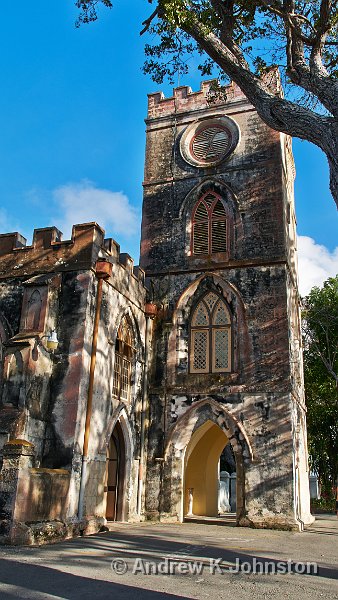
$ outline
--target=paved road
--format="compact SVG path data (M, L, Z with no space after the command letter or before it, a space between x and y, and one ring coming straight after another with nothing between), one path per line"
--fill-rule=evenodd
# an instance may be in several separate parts
M61 599L70 600L97 600L113 598L145 600L159 600L185 598L224 600L317 599L338 599L338 518L333 517L319 517L314 525L303 533L281 532L192 523L178 524L114 524L109 532L37 548L0 548L0 598L6 600L20 599L51 600ZM271 573L275 569L302 569L306 562L318 563L318 574ZM247 573L256 564L258 572L267 561L269 573ZM231 571L240 560L243 569L239 572Z

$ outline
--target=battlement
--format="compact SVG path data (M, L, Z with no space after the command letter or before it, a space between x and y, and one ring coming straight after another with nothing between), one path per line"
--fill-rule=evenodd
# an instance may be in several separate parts
M86 241L94 241L95 233L97 233L99 238L104 236L104 231L97 223L75 224L72 229L72 236L70 240L62 240L62 232L55 227L50 227L34 229L32 245L27 245L27 239L18 232L0 234L0 258L13 252L26 253L41 248L46 249L52 249L55 251L70 245L79 250L79 246L83 247L85 237Z
M201 83L200 90L194 93L189 86L181 86L173 89L173 96L166 99L162 92L153 93L148 95L148 118L156 118L169 115L175 112L187 112L210 107L211 101L213 105L222 105L228 102L238 99L245 99L244 95L238 86L233 82L226 87L226 98L218 97L213 98L212 87L216 80L208 80Z
M119 244L111 238L104 239L105 231L95 222L79 224L73 225L71 240L62 240L62 232L55 227L47 227L34 230L32 244L27 246L27 240L18 232L0 234L0 279L15 277L25 278L37 274L44 273L94 269L96 264L97 260L106 260L127 270L143 287L145 276L143 270L138 267L134 267L133 259L128 255L121 253Z
M151 119L168 116L174 113L194 111L227 104L241 100L245 101L246 97L242 91L236 83L232 82L225 87L225 97L215 95L213 91L213 85L217 82L214 79L201 82L200 91L195 92L188 86L181 86L173 89L173 96L166 98L162 92L148 94L148 119ZM266 85L269 91L277 95L281 95L282 91L279 72L278 68L272 68L262 76L262 80Z

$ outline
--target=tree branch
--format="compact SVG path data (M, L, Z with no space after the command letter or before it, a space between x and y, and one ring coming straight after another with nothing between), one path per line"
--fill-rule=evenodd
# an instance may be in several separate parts
M225 44L243 66L248 66L241 49L235 42L233 37L236 21L234 14L234 0L210 0L211 4L216 12L219 14L222 24L220 37L221 41Z
M285 20L286 41L287 72L292 82L302 87L309 92L315 94L326 109L334 115L338 116L338 84L330 78L322 62L322 44L324 38L319 46L315 43L315 38L304 37L300 27L294 23L294 2L291 0L285 0L285 7L287 12ZM304 52L304 42L312 47L309 64L306 63ZM322 3L328 1L322 0Z
M323 0L321 1L320 10L320 25L318 29L319 36L325 34L330 30L331 26L331 20L330 18L332 5L332 1L330 0Z
M156 8L150 16L144 21L142 23L144 26L140 33L141 36L148 30L152 22L156 17L159 13L159 7L157 6Z
M143 33L158 16L161 45L154 47L154 56L159 57L168 49L173 55L179 49L173 38L179 30L195 41L201 54L206 53L209 61L215 62L241 89L266 124L275 130L310 141L322 149L327 156L330 170L330 187L335 200L338 205L338 83L334 71L336 64L332 51L325 55L326 65L332 59L332 69L326 69L321 55L326 33L322 33L321 42L314 52L314 33L320 27L324 30L337 25L330 21L330 13L333 4L331 0L321 0L321 22L316 15L317 1L307 10L304 2L304 13L301 14L302 4L293 0L258 0L248 2L231 0L152 0L157 8L144 23ZM283 40L285 31L286 42L287 73L294 84L313 95L329 112L330 116L322 115L295 102L281 98L277 91L273 92L267 83L255 75L246 59L245 46L257 29L259 38L264 36L264 26L268 36L277 21L277 35ZM335 42L333 29L327 42ZM166 67L162 67L160 77L169 71ZM261 12L257 21L255 11ZM149 68L156 68L156 61ZM280 32L280 25L285 30Z
M244 65L214 33L207 31L199 21L190 17L188 21L182 23L182 29L194 38L200 46L239 86L247 97L255 106L262 119L272 128L303 139L308 139L323 149L323 138L327 137L327 129L331 121L330 117L319 116L311 110L279 97L273 94L262 80L251 72L247 65ZM326 145L324 151L328 151Z
M334 370L333 365L325 356L320 350L320 346L316 339L312 339L312 344L314 345L317 354L323 363L327 370L331 375L334 379L337 384L338 384L338 375Z

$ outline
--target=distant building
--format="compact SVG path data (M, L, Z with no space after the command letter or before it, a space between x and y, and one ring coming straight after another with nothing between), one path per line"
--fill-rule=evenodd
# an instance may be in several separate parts
M35 229L32 247L18 233L0 235L0 304L1 386L0 433L3 461L0 477L0 536L5 543L37 543L97 530L109 520L183 520L185 515L218 516L219 458L229 443L236 468L236 508L238 525L298 529L312 521L310 512L300 326L293 191L294 169L290 138L267 127L234 83L227 88L227 98L211 101L208 81L197 94L185 87L175 89L172 99L156 94L149 95L140 267L134 267L132 259L94 223L74 225L72 239L64 242L56 228ZM274 74L272 83L278 94L278 79Z

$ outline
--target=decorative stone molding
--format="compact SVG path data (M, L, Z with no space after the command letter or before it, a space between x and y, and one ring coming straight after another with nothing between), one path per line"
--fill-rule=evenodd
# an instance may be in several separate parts
M239 128L233 119L222 115L217 115L196 121L187 127L181 138L180 145L180 152L185 161L193 166L200 167L213 167L219 164L232 154L238 144L240 136Z

